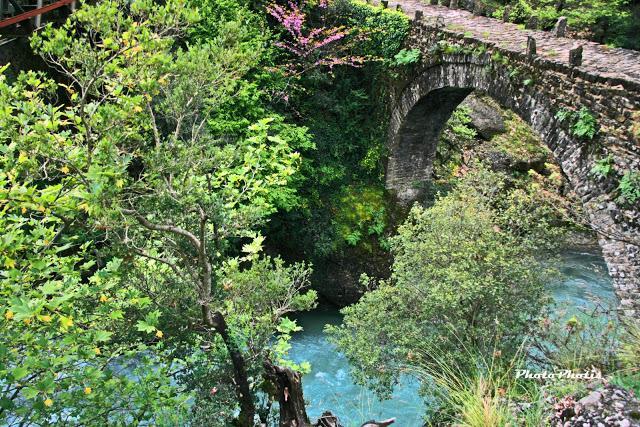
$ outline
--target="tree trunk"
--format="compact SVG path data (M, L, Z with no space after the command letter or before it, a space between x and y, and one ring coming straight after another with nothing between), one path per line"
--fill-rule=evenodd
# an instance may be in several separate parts
M265 372L265 377L273 384L275 396L278 399L280 416L279 426L284 427L311 427L306 411L300 374L288 368L275 365L268 360L264 362Z
M240 408L240 413L238 417L238 422L241 427L250 427L254 426L255 408L249 385L245 361L241 351L233 340L229 333L227 324L225 318L220 312L212 313L208 306L203 305L202 308L204 318L207 324L215 329L222 339L230 356L234 370L234 378L236 385L236 392Z

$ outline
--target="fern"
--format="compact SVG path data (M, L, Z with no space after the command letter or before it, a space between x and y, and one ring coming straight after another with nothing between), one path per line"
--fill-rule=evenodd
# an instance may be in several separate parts
M593 115L587 108L583 107L578 111L576 119L572 127L572 134L577 137L582 138L593 139L598 130L598 125L596 119Z
M403 49L394 56L395 64L399 66L408 65L414 64L419 62L421 57L421 53L419 49L414 49L406 50L408 49Z
M590 172L594 176L601 178L605 178L611 175L614 171L614 167L613 159L612 155L607 156L607 157L597 160L594 165Z
M563 108L561 108L556 114L555 116L561 124L562 123L566 121L566 120L571 118L573 116L573 112L570 110Z
M346 237L345 235L345 239L348 244L352 246L356 246L360 241L362 239L362 235L359 230L355 230L347 235Z
M557 112L555 116L561 124L562 122L569 121L570 123L570 131L571 135L581 138L592 140L598 132L598 124L596 119L592 112L584 106L577 112L562 108Z
M633 204L640 200L640 172L633 171L629 171L621 178L618 188L620 192L621 198L629 204Z

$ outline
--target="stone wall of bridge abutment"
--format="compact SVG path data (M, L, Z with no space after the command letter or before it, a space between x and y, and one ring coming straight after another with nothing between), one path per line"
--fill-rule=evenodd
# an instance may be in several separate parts
M618 183L621 175L629 171L640 171L640 81L629 74L598 71L585 67L571 67L560 60L538 56L526 56L526 45L518 49L472 36L463 28L447 28L446 16L436 22L428 17L414 21L407 48L420 49L423 59L395 83L392 98L392 113L389 135L390 152L386 178L387 188L395 192L401 202L410 202L420 196L421 185L430 179L433 156L442 128L455 107L473 90L482 90L527 121L552 151L573 189L582 201L593 229L598 232L600 244L617 292L623 314L640 316L640 204L630 205L619 200ZM599 131L593 140L573 137L568 121L561 122L555 115L563 109L576 111L588 107L598 123ZM617 175L605 179L595 177L591 172L596 161L607 156L612 156Z

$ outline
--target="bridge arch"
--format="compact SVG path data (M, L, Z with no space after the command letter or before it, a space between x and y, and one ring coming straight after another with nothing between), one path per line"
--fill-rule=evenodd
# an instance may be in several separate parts
M597 143L573 137L567 125L555 117L560 108L578 109L582 106L598 107L589 98L607 96L602 84L577 81L573 75L559 77L570 81L570 91L556 85L557 73L522 57L508 63L504 61L496 62L490 52L477 55L465 53L438 56L428 59L421 69L404 82L403 89L396 94L392 109L389 133L389 155L386 173L386 186L396 197L400 203L406 204L419 199L432 175L433 161L441 132L455 108L474 90L485 92L504 107L510 109L528 123L550 149L573 189L581 199L593 229L598 233L599 242L619 299L622 315L640 316L640 236L637 207L622 206L617 199L615 182L594 179L590 171L603 150L614 155L618 164L637 169L640 159L636 143L627 134L619 131L624 121L624 107L601 108L594 113L602 125ZM529 78L513 78L514 69L524 70ZM609 86L608 91L619 98L624 91L612 92Z
M389 139L390 154L387 163L386 186L402 204L419 199L423 191L423 184L431 180L433 161L441 133L452 113L472 91L478 90L487 94L502 106L511 110L526 121L552 151L570 182L581 182L579 176L590 170L588 151L584 144L574 142L555 117L551 102L543 93L525 91L513 84L508 77L488 71L485 67L472 62L443 62L427 68L410 82L395 104L390 124Z

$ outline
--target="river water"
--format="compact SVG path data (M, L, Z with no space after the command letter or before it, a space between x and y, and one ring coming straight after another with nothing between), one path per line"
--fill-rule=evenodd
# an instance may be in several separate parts
M337 414L345 427L358 426L366 420L396 417L398 427L413 426L420 426L425 407L418 394L418 383L407 378L395 389L392 398L386 401L378 401L372 392L355 384L349 373L349 365L344 355L332 349L323 332L325 324L340 324L341 316L337 309L329 307L321 307L313 311L300 315L296 320L305 329L293 337L290 355L295 362L308 361L312 366L311 372L303 378L305 398L309 401L308 414L314 420L327 409ZM572 308L581 307L589 307L599 304L610 306L616 304L616 300L603 258L596 248L568 250L561 257L559 268L563 275L561 279L549 284L549 289L559 306Z

